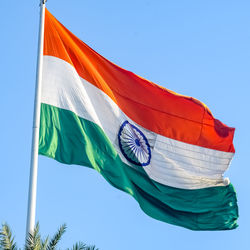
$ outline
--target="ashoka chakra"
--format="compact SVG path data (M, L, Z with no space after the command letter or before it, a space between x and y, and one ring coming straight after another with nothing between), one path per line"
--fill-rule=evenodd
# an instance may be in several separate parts
M119 130L118 136L119 146L122 153L127 160L132 163L136 165L142 166L146 166L150 164L151 157L151 153L150 146L146 137L145 136L138 128L127 121L125 121L121 126Z

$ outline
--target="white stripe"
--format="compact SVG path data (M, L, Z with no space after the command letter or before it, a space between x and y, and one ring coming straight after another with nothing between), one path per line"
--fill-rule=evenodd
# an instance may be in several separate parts
M152 158L150 164L143 168L150 178L162 184L178 188L193 189L224 185L223 180L223 174L227 169L234 154L206 148L185 143L161 136L140 126L134 122L123 113L114 101L99 89L79 76L73 66L66 62L58 58L49 56L44 56L44 62L42 90L42 97L41 102L74 112L78 116L98 124L104 131L115 147L121 158L125 163L131 166L133 165L126 160L120 150L118 142L118 132L122 123L127 120L139 128L144 133L148 140L152 151Z

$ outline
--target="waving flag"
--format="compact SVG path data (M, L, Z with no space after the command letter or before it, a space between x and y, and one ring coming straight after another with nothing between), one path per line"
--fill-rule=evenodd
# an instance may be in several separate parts
M213 117L206 105L193 98L177 94L117 66L94 51L69 31L46 10L45 21L44 48L39 146L39 153L66 164L74 164L86 166L97 170L111 185L132 195L138 202L143 211L150 216L159 220L195 230L223 230L237 228L238 211L235 191L232 185L223 175L229 165L234 154L233 138L234 130Z

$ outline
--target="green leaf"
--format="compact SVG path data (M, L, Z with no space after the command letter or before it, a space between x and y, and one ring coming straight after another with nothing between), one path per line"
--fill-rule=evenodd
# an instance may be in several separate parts
M61 238L64 233L65 233L66 229L66 224L63 224L58 230L50 241L47 247L47 250L55 250L57 245Z
M25 250L41 250L41 237L39 231L40 230L39 223L37 223L33 232L29 233L28 237L27 237L25 246Z
M12 233L8 224L6 223L4 223L0 232L0 245L1 249L6 250L17 250L16 243L15 241L14 243L14 236L13 238Z

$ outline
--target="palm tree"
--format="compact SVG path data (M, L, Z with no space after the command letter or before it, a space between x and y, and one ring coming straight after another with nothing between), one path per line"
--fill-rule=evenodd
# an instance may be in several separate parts
M33 233L28 235L24 248L24 250L56 250L58 244L66 230L66 223L59 227L59 228L52 238L48 236L44 239L41 238L39 224L37 223ZM10 228L8 224L4 223L1 230L0 231L0 250L18 250L14 237ZM97 250L99 249L94 246L89 246L87 245L82 242L79 242L74 244L72 248L67 248L67 250Z

